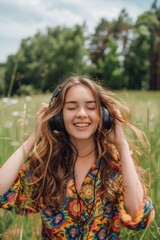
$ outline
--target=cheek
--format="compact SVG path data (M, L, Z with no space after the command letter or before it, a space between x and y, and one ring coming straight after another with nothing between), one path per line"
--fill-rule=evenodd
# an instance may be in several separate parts
M69 117L65 110L63 110L63 117L64 123L65 125L68 121L68 117Z
M95 126L96 131L99 127L99 121L98 119L95 125Z
M96 131L98 129L99 125L99 116L96 114L95 114L91 116L92 122L92 126L94 131Z
M94 121L96 126L97 124L97 127L100 121L100 118L98 114L99 113L94 113L96 114L93 114L92 118Z

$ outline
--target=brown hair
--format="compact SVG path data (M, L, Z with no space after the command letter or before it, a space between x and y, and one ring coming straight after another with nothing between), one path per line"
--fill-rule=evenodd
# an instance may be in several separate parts
M146 140L142 132L132 124L130 122L130 113L127 107L109 90L104 87L98 82L91 79L85 76L71 76L60 84L61 90L59 95L45 112L45 115L42 121L42 133L40 141L36 145L32 154L29 159L31 172L34 180L32 184L32 191L33 201L38 200L40 196L42 196L44 203L56 207L60 207L63 201L65 192L65 184L74 170L75 156L73 153L73 147L66 133L62 132L51 131L49 124L49 119L63 109L66 93L71 87L78 84L82 84L88 87L92 92L95 98L99 112L101 116L100 105L106 106L114 119L118 119L123 125L127 126L134 131L144 146ZM97 159L103 158L107 164L106 166L110 167L112 162L116 161L117 157L117 153L115 147L107 141L107 133L102 130L102 121L101 121L95 134L96 152ZM103 181L105 183L105 173L102 173Z

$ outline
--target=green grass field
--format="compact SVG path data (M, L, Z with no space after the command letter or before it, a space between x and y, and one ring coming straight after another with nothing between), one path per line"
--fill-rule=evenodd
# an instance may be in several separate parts
M156 214L155 220L151 227L141 233L123 230L121 235L121 239L143 239L145 240L160 239L160 190L160 136L160 92L135 92L123 91L117 93L127 104L131 110L133 122L137 124L146 134L151 144L151 152L147 155L142 156L140 163L145 170L145 175L148 180L148 192L153 202L155 208ZM34 124L34 116L39 107L42 102L48 102L51 95L37 95L32 97L23 97L11 99L0 99L0 164L2 164L11 154L26 138L32 131ZM40 239L41 225L39 215L33 215L27 218L16 216L1 210L0 213L0 239L25 240L34 239L32 240Z

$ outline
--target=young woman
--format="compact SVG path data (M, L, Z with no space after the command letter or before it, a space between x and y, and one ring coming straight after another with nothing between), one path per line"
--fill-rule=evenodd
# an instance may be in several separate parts
M5 209L12 210L14 209L16 213L23 215L40 212L42 220L42 239L102 239L118 239L120 232L120 224L129 229L144 229L153 221L154 215L154 211L150 199L147 197L145 188L142 184L131 156L131 149L129 145L124 131L127 127L131 129L137 134L143 145L145 139L139 130L132 125L129 121L129 112L126 107L119 103L111 92L107 90L98 83L86 77L80 76L72 76L64 81L54 92L49 105L43 104L36 117L36 126L34 132L26 141L6 162L0 169L0 207Z

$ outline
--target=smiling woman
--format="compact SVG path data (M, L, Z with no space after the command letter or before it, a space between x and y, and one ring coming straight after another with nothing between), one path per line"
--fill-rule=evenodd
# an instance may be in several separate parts
M92 139L95 132L98 127L99 119L98 108L96 104L96 102L93 95L91 91L88 87L82 85L78 85L69 89L67 93L66 94L65 104L63 110L64 121L66 130L70 136L70 139L73 143L77 140L83 140L83 141L87 146L87 142L88 142ZM94 144L93 142L93 147L90 148L94 148Z
M83 76L71 76L63 82L55 90L51 99L50 104L43 104L36 116L36 126L32 134L26 141L6 162L0 169L0 207L11 211L12 210L21 215L25 216L32 213L40 213L42 221L42 239L95 239L100 240L113 239L119 239L120 231L120 225L130 229L138 230L147 228L154 218L154 210L150 199L147 195L145 186L141 182L130 153L131 147L128 143L124 129L131 128L137 135L143 146L145 145L145 140L144 136L139 129L132 125L129 119L130 114L128 109L118 101L115 95L95 81Z

